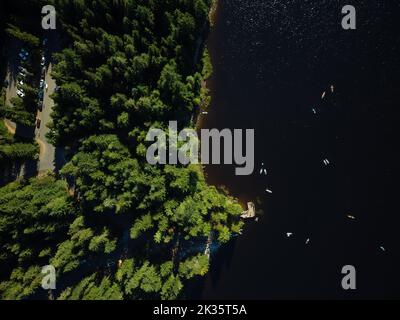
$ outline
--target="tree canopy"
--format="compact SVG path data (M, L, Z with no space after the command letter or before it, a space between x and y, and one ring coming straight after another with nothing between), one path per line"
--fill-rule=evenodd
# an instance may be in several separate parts
M201 165L149 165L144 155L149 143L144 140L150 127L167 128L169 120L178 120L180 126L194 128L193 115L209 99L202 83L211 73L211 66L202 39L207 33L210 0L141 0L123 1L55 0L63 38L63 49L54 55L55 62L52 75L59 87L52 96L55 102L49 137L54 144L69 151L72 157L60 172L59 181L49 176L44 180L50 184L46 203L41 203L43 195L34 197L35 188L42 183L41 179L11 184L0 190L0 211L3 197L8 216L24 211L27 217L10 227L5 221L5 235L17 235L5 258L16 261L0 288L6 297L27 297L33 291L21 292L21 288L36 288L36 277L21 278L21 271L30 260L35 267L39 263L33 257L40 256L55 267L60 284L55 295L60 299L175 299L182 295L185 282L197 276L204 276L209 268L209 258L204 253L207 240L211 233L218 242L225 243L243 227L239 217L242 209L237 201L207 184ZM38 241L33 247L23 241L38 233L48 235L49 245ZM195 242L203 245L202 249L190 250ZM45 219L44 226L39 226L36 219ZM21 204L16 203L17 195L24 198ZM25 235L21 230L31 230ZM64 181L69 181L68 189ZM30 275L35 271L28 269Z

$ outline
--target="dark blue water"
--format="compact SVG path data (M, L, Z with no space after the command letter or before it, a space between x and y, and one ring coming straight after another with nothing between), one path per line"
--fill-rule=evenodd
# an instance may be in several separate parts
M233 166L207 166L209 183L227 186L231 193L243 202L259 200L258 209L264 210L259 222L247 223L244 234L214 254L210 274L195 297L208 298L266 299L289 298L303 299L312 298L400 298L400 239L398 123L400 76L400 6L398 1L266 0L220 0L217 21L209 40L215 72L209 83L213 99L210 112L202 125L207 128L254 128L256 132L256 170L264 162L269 174L264 176L235 177ZM357 30L346 31L341 28L341 7L351 3L357 8ZM341 288L341 267L351 264L357 269L357 290L349 292ZM332 165L326 167L322 163L327 157ZM285 232L294 232L293 237L288 239ZM266 187L273 191L272 196L265 193ZM322 91L326 91L326 98L321 100ZM350 214L356 217L354 221L346 217ZM329 89L334 84L334 93Z

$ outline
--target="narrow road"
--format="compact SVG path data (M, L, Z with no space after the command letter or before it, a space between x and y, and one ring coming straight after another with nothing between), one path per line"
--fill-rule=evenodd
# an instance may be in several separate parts
M44 173L49 170L53 171L55 168L55 147L50 143L46 140L46 135L49 131L47 125L51 120L50 114L54 105L54 101L50 97L51 93L53 93L56 86L55 81L51 77L52 64L50 64L46 70L45 81L48 86L44 93L43 107L42 112L38 112L38 116L41 120L41 124L40 128L36 131L36 139L40 146L40 150L39 163L38 167L39 175Z
M6 78L9 84L6 91L6 103L9 104L10 104L10 100L11 98L16 96L16 83L17 85L16 79L14 79L9 70L8 70ZM15 124L14 125L15 127Z
M55 168L55 147L47 141L46 134L49 130L47 125L51 120L50 115L55 102L50 97L51 93L53 93L56 86L55 82L51 77L52 64L49 64L45 76L45 80L48 86L44 93L43 106L42 112L38 111L37 116L41 121L40 128L35 130L35 141L39 144L40 150L38 165L38 174L40 175L45 173L50 170L52 172ZM11 98L16 96L16 88L17 82L9 71L6 78L9 83L9 85L6 91L6 103L10 105ZM9 120L5 121L7 127L12 134L15 134L16 128L16 124Z

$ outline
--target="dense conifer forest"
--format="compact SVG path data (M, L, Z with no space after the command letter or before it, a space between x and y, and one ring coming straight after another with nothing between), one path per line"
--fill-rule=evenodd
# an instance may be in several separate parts
M207 274L210 261L204 250L207 239L211 233L216 242L224 243L241 230L243 224L238 217L242 209L236 200L207 184L201 165L149 165L146 160L146 134L151 127L167 128L169 120L177 120L180 126L194 128L194 116L209 100L203 82L210 75L211 67L204 41L208 31L211 0L48 0L57 10L57 34L60 49L52 54L52 77L58 85L52 96L55 103L51 117L49 138L56 147L64 150L67 162L60 170L29 179L21 179L0 187L0 296L5 299L47 298L64 299L175 299L184 297L184 287L189 280ZM1 116L24 126L34 126L37 78L43 41L49 31L40 29L41 1L1 1L2 77L6 67L6 43L17 41L33 54L24 66L32 79L26 80L25 97L12 99L11 105L1 104ZM22 145L15 143L3 125L3 120L0 125L0 161L14 159L13 151L34 157L37 151L34 143ZM41 288L41 268L45 265L53 265L57 273L57 289L47 292ZM26 17L27 9L37 13L37 25Z

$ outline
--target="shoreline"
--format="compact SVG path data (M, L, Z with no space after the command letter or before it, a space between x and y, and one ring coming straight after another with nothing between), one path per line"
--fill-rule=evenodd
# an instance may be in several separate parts
M201 113L207 110L212 100L212 98L210 94L211 90L210 85L210 79L212 78L214 71L214 67L212 63L212 56L210 52L210 36L215 25L216 20L216 16L218 8L218 0L212 0L210 10L208 15L209 27L209 31L203 43L203 54L201 59L204 59L206 53L208 59L211 70L208 75L207 75L202 79L201 86L205 93L204 98L201 102L201 104L197 110L194 115L194 123L196 131L202 129L202 120Z
M209 17L210 27L212 28L214 25L216 21L216 16L218 8L218 0L212 0L211 9L210 7Z
M209 111L212 103L213 98L211 94L213 88L214 66L213 62L213 58L215 54L214 41L212 41L212 35L215 25L217 21L217 17L219 6L219 0L212 0L212 2L209 13L209 31L203 45L203 54L207 52L208 57L211 68L211 72L207 77L202 79L202 89L205 90L205 98L209 101L202 101L201 105L194 115L194 120L195 130L200 131L204 126L204 117L200 114L204 111ZM224 185L213 184L207 181L208 174L207 174L203 165L200 165L202 169L202 172L206 179L207 184L211 186L215 186L218 190L222 192L220 189L221 187L225 190L225 194L235 199L241 206L243 210L247 210L247 201L242 198L232 196L229 189Z

